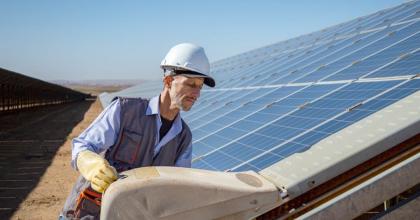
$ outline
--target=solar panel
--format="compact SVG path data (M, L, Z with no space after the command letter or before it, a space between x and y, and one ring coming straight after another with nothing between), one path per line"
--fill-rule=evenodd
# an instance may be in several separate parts
M338 71L346 71L348 68L352 71L347 71L351 75L353 69L355 68L351 66L356 66L360 60L371 55L388 47L392 44L394 44L407 37L414 33L420 29L420 22L415 23L407 26L397 26L393 28L382 31L378 35L383 37L366 46L352 52L341 58L334 61L335 62L330 63L300 79L294 82L307 82L320 80L333 74L333 77L325 79L326 81L331 80L342 80L336 76L344 75L343 73L339 74ZM366 63L372 64L372 60L369 60Z
M407 6L402 7L399 9L390 10L388 14L384 17L379 19L375 19L375 23L373 25L372 23L366 26L371 26L368 28L376 28L380 26L387 25L391 24L391 23L406 19L407 18L416 13L419 9L418 5L414 5L413 7L405 7Z
M190 123L191 127L201 126L202 124L206 124L208 121L218 117L220 115L224 114L233 110L239 107L244 103L249 102L246 100L251 100L271 91L273 89L260 88L262 89L250 90L238 91L234 92L239 96L232 98L221 99L224 101L216 105L208 106L207 111L203 111L202 114L196 114L194 118L190 119Z
M357 104L370 98L401 82L398 79L393 81L367 82L351 83L337 90L334 90L326 96L307 104L300 108L298 108L290 113L281 115L275 120L263 125L250 133L245 133L247 137L251 134L252 138L248 138L242 137L234 140L212 152L200 157L199 159L219 170L230 170L241 164L261 155L261 151L265 153L272 151L282 144L293 140L301 136L312 129L313 127L318 126L325 121L336 116ZM225 163L220 160L220 164L212 165L217 158L227 159L225 155L229 155L231 159L230 163ZM264 138L264 148L259 148L254 144L255 140L260 140ZM308 146L307 142L296 142L304 146ZM235 151L240 151L242 154L230 154ZM231 131L226 134L237 134ZM258 169L262 169L266 167L255 167ZM195 167L196 160L192 163ZM252 140L251 144L246 140ZM310 141L310 145L315 144Z
M302 87L282 87L284 88L272 89L274 88L266 89L257 89L257 91L262 90L266 91L261 96L254 98L247 96L245 100L236 108L231 111L227 112L224 114L213 115L213 117L204 116L203 121L206 121L201 124L194 129L199 129L208 132L213 132L215 129L223 127L232 122L247 115L252 112L282 97L286 96ZM200 137L195 136L196 139Z
M399 76L408 75L415 75L419 73L420 67L420 51L417 49L411 53L404 54L397 58L396 61L366 76L366 78L385 77Z
M321 126L314 130L325 133L330 134L334 133L343 128L371 114L409 95L416 91L420 89L420 79L405 81L403 84L367 102L360 105L340 116L334 119L328 123Z
M230 117L237 120L219 129L219 130L207 132L206 136L197 139L194 137L194 143L203 144L201 145L209 146L208 149L216 149L249 132L295 109L309 101L319 97L332 90L338 87L338 85L331 84L329 85L319 85L306 87L295 86L297 87L282 87L273 92L266 95L263 99L254 101L256 103L248 103L244 108L247 108L248 105L255 105L257 110L250 112L244 117L234 117L238 112L243 111L243 107L229 114ZM198 147L193 149L194 156L200 156L208 151L204 151ZM225 121L227 117L225 116L220 117L220 121Z
M355 108L347 111L337 117L333 118L326 123L319 126L299 137L287 143L261 155L259 158L255 158L253 161L249 161L234 169L236 171L249 170L251 166L253 170L261 170L287 157L294 153L303 151L307 149L312 145L332 134L373 113L419 90L420 86L420 79L415 79L417 80L406 81L402 84L377 97L376 97L361 105L356 106Z
M420 1L413 1L315 32L253 50L211 63L212 73L217 80L217 88L203 90L202 95L191 111L181 113L193 132L193 167L198 168L223 171L240 171L249 170L260 171L296 153L305 151L318 142L358 121L415 92L420 90L420 53L420 23L419 16ZM129 93L141 96L139 89L132 89ZM146 91L159 91L160 84L157 90L147 87Z
M417 49L420 45L420 32L414 34L381 51L372 55L365 59L359 61L355 61L351 66L323 80L329 81L340 80L352 79L356 79L365 75L396 59L401 55L411 52L413 49Z

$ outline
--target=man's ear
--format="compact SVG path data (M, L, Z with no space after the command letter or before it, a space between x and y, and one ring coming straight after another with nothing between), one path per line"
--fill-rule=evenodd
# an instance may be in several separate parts
M165 76L164 76L163 80L164 84L164 87L169 88L171 88L171 84L173 80L173 77L169 75Z

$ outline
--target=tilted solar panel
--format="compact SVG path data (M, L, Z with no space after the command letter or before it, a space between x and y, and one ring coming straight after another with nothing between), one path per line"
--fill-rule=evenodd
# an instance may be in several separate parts
M318 80L329 81L337 88L330 91L327 96L314 100L309 99L301 102L295 99L297 105L293 105L290 101L275 101L260 109L256 108L243 114L240 109L247 109L243 106L215 119L192 128L201 134L194 138L194 154L193 167L216 170L231 170L235 171L250 170L259 171L295 153L308 149L312 145L335 132L398 100L385 98L399 92L401 98L419 90L418 80L408 79L419 73L417 53L419 46L418 32L420 28L420 23L416 20L400 24L391 24L416 12L416 8L399 7L394 11L388 11L387 26L380 29L359 34L323 47L318 45L310 47L305 50L296 50L289 56L283 56L283 60L272 59L254 65L252 69L244 70L240 83L233 80L223 86L236 88L250 86L278 85L280 90L285 83L308 83L301 86L302 91L319 85L315 84ZM390 80L386 78L374 81L356 81L361 78L396 77L403 77L398 80ZM380 27L379 19L372 19L366 26L372 25L376 28ZM281 99L281 95L272 95L273 101L277 97ZM412 85L411 89L403 89L407 85ZM319 67L322 62L328 63ZM226 123L222 123L225 119L229 119ZM264 103L263 95L260 102ZM252 74L259 76L252 78ZM250 100L251 104L257 100Z
M419 52L420 44L420 1L412 1L315 32L243 53L211 63L211 70L217 81L217 87L213 89L204 89L200 98L191 111L181 113L193 132L193 167L221 171L240 171L249 170L260 171L296 153L305 151L318 142L360 120L407 96L420 90L420 56ZM104 100L109 100L114 95L149 96L153 90L155 96L162 85L157 83L150 87L132 89L104 96Z
M203 156L193 162L193 167L202 168L197 165L205 164L209 165L206 169L227 170L235 169L238 166L251 160L258 160L260 156L281 148L276 161L289 155L295 150L300 151L303 146L307 147L313 144L312 139L306 141L300 137L326 121L338 116L350 108L391 88L401 82L400 80L394 80L392 81L366 82L350 83L341 87L337 90L332 90L325 96L306 104L278 117L272 121L265 124L256 124L251 131L244 130L242 136L233 140ZM282 146L289 142L298 143L300 147L295 146L292 150L288 150L284 154ZM264 146L258 146L255 142L264 138ZM224 135L237 134L231 130ZM258 170L266 167L256 167L252 170ZM253 134L252 138L245 137ZM221 144L219 140L216 144ZM196 165L199 159L200 163ZM213 142L208 142L209 145ZM222 137L220 134L218 138Z

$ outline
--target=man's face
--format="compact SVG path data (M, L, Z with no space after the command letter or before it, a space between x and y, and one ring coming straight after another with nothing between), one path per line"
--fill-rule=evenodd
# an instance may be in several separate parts
M204 78L192 77L187 77L182 75L178 75L173 77L173 79L170 90L171 105L175 105L178 108L184 111L189 111L193 105L200 95L200 90L203 88Z

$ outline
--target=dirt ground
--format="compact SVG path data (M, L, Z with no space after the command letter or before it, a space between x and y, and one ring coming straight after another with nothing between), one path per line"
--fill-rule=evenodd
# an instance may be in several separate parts
M81 133L97 116L103 110L98 100L80 102L28 110L15 114L0 115L0 219L57 219L60 211L70 190L78 175L71 167L70 163L71 157L71 139Z
M75 90L95 96L99 95L101 93L106 92L110 93L119 91L129 87L133 85L117 85L111 86L113 85L105 86L101 85L97 86L89 86L73 84L66 85L66 87L68 87L74 90Z

